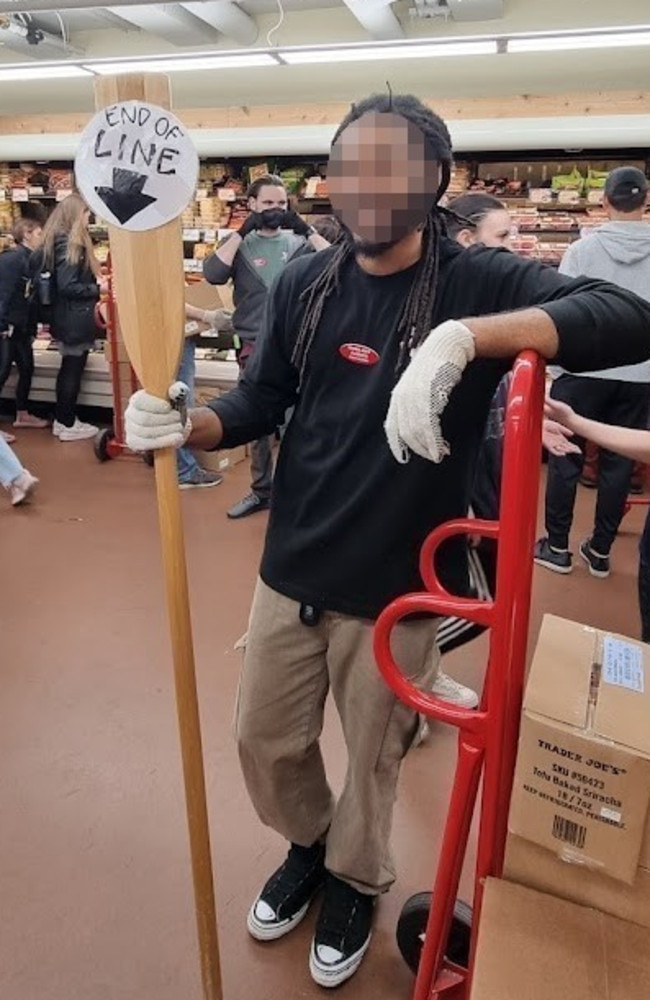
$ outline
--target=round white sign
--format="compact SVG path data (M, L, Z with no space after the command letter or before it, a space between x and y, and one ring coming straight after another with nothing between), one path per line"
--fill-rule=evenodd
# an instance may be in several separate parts
M133 99L113 105L97 113L83 132L75 160L76 184L93 213L112 224L131 231L143 231L156 228L177 217L194 197L198 178L199 165L198 156L186 129L174 115L161 107Z

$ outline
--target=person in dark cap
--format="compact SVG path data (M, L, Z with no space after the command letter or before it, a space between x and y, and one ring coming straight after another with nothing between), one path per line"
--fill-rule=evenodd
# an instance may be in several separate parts
M581 275L610 281L650 301L650 225L643 220L648 198L648 182L642 171L634 167L621 167L612 171L606 181L603 204L610 220L594 232L572 244L565 254L559 271L572 277ZM583 417L610 424L639 429L646 428L650 398L650 364L646 363L574 375L559 369L551 391L552 398L567 404ZM579 552L592 576L603 579L610 574L610 551L624 513L634 464L630 459L603 448L599 456L595 522L592 534L580 544ZM566 574L573 569L569 540L577 486L584 462L583 451L549 458L546 494L546 536L538 541L535 550L535 561L550 570Z

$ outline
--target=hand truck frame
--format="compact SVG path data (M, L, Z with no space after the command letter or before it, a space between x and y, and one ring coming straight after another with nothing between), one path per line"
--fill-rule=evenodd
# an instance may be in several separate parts
M459 729L457 765L434 885L411 948L411 968L418 967L413 1000L465 1000L469 997L484 881L489 876L502 877L507 827L523 695L541 459L541 429L544 389L544 362L529 350L516 358L506 411L501 504L499 521L458 519L439 526L427 538L421 550L420 571L427 592L405 595L390 603L376 622L375 653L380 672L401 701L428 717ZM391 633L398 623L413 613L461 617L490 628L490 645L486 677L479 710L457 708L416 687L403 673L391 654ZM435 558L440 545L452 536L477 535L498 540L496 593L492 602L451 595L441 584L435 571ZM458 921L466 920L456 898L481 780L482 789L472 916L466 967L451 959L450 936Z

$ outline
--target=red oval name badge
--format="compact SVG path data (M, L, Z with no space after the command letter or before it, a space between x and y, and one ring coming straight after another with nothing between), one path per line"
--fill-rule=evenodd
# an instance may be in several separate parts
M365 366L371 366L376 364L380 359L380 355L373 349L365 345L353 343L345 343L339 347L339 352L343 358L352 363Z

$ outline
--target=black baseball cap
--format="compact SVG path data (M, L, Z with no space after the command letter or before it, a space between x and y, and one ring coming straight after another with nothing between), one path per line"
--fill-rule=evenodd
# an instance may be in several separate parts
M608 176L605 185L605 194L612 206L624 210L632 210L639 207L644 203L649 189L648 180L640 169L631 166L615 168Z

